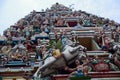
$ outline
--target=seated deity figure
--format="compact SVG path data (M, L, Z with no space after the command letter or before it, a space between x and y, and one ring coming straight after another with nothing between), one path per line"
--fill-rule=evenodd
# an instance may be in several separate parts
M12 49L12 45L4 45L6 46L2 46L1 51L3 54L8 54L11 50Z
M27 40L24 44L28 52L32 52L33 50L33 44L32 46L33 42L29 40Z
M63 36L62 37L62 42L63 46L68 45L72 45L74 43L69 39L67 38L69 37Z
M64 22L60 17L57 21L56 26L63 26L64 24Z
M26 56L26 50L25 46L20 42L22 41L19 41L18 44L17 44L13 47L9 53L10 57L13 59L19 59L23 57L25 54Z

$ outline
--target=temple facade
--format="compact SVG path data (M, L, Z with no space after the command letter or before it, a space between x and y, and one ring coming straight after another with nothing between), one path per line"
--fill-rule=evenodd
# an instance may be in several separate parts
M69 76L73 71L69 71L70 68L76 68L75 61L78 60L80 61L82 66L83 66L82 71L83 76L82 74L83 79L87 77L92 79L97 78L106 78L106 79L110 77L113 78L120 78L120 28L120 24L114 21L107 18L100 17L80 10L78 11L74 11L68 7L58 3L54 3L51 7L39 12L34 10L24 17L19 20L13 25L12 25L7 29L3 32L3 35L0 35L0 75L2 79L3 80L38 80L42 79L55 80L63 80L63 78L68 78ZM66 66L69 67L66 71ZM80 77L82 76L78 76L76 77Z

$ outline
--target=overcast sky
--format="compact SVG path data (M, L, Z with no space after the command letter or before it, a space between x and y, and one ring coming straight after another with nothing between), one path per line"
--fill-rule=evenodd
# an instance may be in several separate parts
M99 16L111 19L111 20L115 20L115 21L120 23L120 0L0 0L0 34L3 34L3 31L15 23L20 19L27 15L28 14L32 11L34 10L38 11L42 11L40 10L43 9L50 8L52 4L55 4L57 2L64 5L69 7L69 5L74 4L72 7L75 9L73 10L82 10Z

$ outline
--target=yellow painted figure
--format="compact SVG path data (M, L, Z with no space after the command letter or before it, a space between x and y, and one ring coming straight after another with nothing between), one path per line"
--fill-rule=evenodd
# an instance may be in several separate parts
M53 52L53 56L56 58L60 56L61 54L59 49L54 49Z

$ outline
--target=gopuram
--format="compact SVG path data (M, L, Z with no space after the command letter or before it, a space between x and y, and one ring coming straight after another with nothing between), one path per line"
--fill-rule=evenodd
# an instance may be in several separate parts
M120 24L114 21L107 18L100 17L80 10L78 11L74 11L70 8L58 3L54 3L51 7L46 9L39 12L34 10L24 17L19 20L14 24L9 27L8 29L4 30L3 35L0 35L0 75L2 80L20 80L18 79L25 80L80 80L86 80L84 79L90 80L94 79L93 80L97 78L98 80L103 78L108 80L119 80L120 78Z

